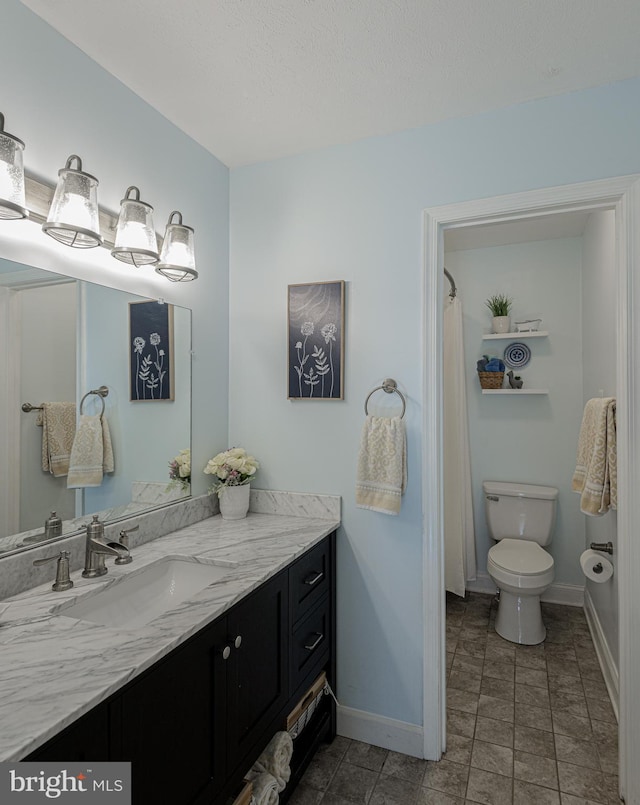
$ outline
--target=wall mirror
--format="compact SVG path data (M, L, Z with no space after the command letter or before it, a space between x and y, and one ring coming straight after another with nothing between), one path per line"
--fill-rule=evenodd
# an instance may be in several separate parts
M51 540L45 537L44 523L54 510L63 522L62 537L78 531L96 512L108 523L191 496L189 484L170 483L169 461L191 445L191 310L0 258L0 399L0 555L27 550ZM95 415L104 407L114 458L113 472L104 473L98 486L68 488L69 477L43 469L43 428L39 423L40 405L51 402L72 403L77 417L83 397L82 414ZM103 386L109 390L106 397L87 393ZM31 411L23 411L25 403L34 407Z

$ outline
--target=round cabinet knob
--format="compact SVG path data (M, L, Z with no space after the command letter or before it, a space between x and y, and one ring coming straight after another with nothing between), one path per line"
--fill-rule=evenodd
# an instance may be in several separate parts
M239 634L235 639L234 641L234 645L236 649L240 648L242 642L242 638Z
M225 647L222 652L222 656L224 660L228 660L229 657L231 653L231 650L229 646L225 646Z

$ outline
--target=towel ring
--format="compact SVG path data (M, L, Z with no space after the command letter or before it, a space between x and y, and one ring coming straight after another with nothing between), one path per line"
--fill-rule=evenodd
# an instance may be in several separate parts
M398 390L396 381L391 378L387 378L383 381L382 385L375 388L368 394L364 405L365 415L368 415L368 402L371 397L376 391L381 390L389 394L394 393L398 394L401 399L403 408L400 418L404 417L406 409L406 400L403 394Z
M79 408L81 416L83 412L83 406L84 402L88 396L92 395L96 395L100 397L102 408L100 414L100 419L104 413L105 409L105 403L104 399L109 393L109 388L104 385L95 390L91 390L84 395L81 400Z

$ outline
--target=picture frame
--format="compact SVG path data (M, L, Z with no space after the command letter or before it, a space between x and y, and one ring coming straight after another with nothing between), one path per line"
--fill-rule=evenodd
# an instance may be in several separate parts
M173 305L155 300L139 302L129 302L130 402L161 402L174 401L174 354Z
M287 400L344 400L344 370L345 284L343 280L334 281L293 284L288 286L287 320L288 326L288 388Z

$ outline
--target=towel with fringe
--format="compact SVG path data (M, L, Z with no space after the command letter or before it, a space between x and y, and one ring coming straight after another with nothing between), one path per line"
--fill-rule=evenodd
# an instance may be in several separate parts
M114 458L108 422L105 416L97 415L81 415L80 420L71 451L70 465L67 483L67 488L75 488L96 487L101 485L104 473L114 472Z
M76 426L76 404L71 402L43 402L37 416L36 424L42 427L42 468L44 472L49 472L57 478L68 475L71 450L74 439Z
M293 752L293 741L288 732L281 731L275 734L264 751L253 765L246 777L247 780L253 780L261 774L266 772L276 780L279 792L283 791L289 781L291 773L290 764Z
M587 515L595 516L604 515L610 508L617 509L617 456L616 433L616 400L612 397L591 399L586 403L579 435L576 467L572 481L572 490L580 494L580 510Z
M404 423L401 417L379 417L367 415L362 429L357 471L356 496L356 503L358 507L392 515L400 514L401 498L405 491L407 480L406 455L406 437Z
M255 801L255 805L277 805L279 801L279 797L278 784L275 778L269 773L263 772L255 777L252 781L253 785L253 797L252 802Z

